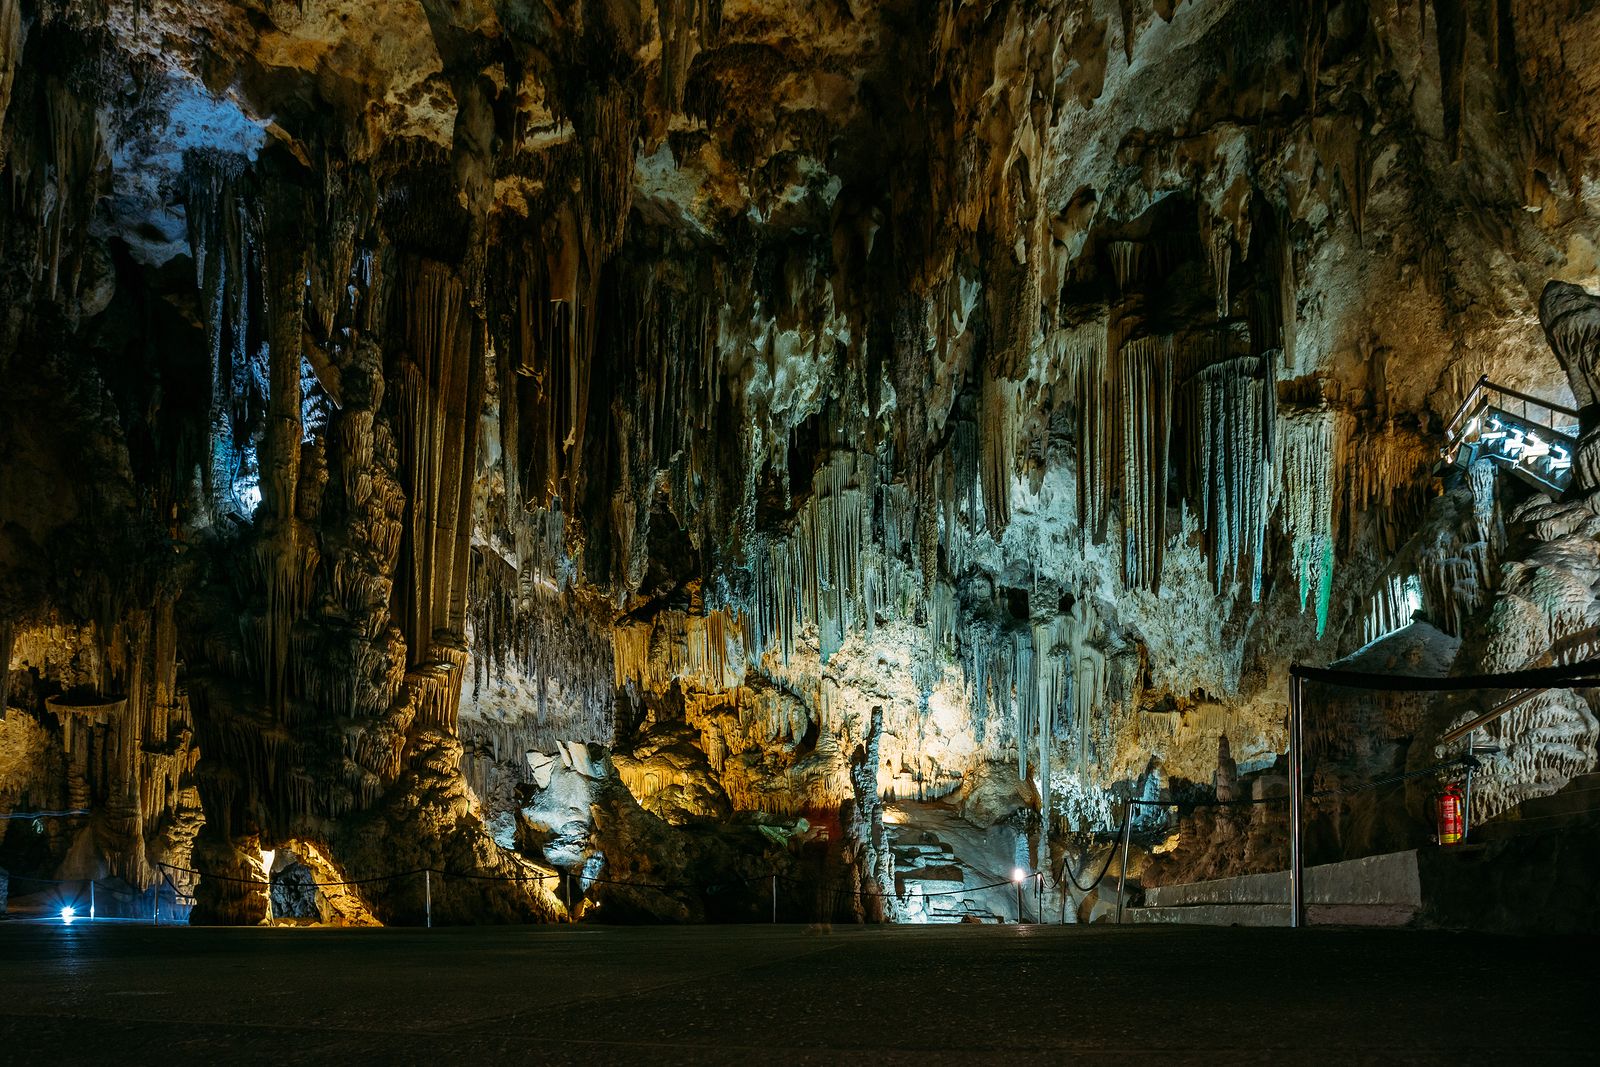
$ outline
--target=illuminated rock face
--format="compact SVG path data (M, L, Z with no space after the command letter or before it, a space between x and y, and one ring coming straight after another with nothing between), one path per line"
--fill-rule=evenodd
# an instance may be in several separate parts
M608 870L679 883L752 876L764 862L834 885L892 886L892 858L866 796L948 802L985 827L1030 808L1032 861L1044 866L1064 831L1111 828L1115 797L1212 788L1224 739L1241 794L1283 752L1287 663L1336 660L1419 610L1466 649L1455 669L1531 663L1593 622L1592 523L1482 472L1434 479L1439 427L1477 376L1588 405L1592 341L1574 318L1541 335L1537 297L1551 275L1594 288L1593 125L1581 103L1599 75L1584 5L1435 3L1100 2L570 3L203 5L0 0L0 558L1 806L87 804L96 814L49 831L29 862L87 867L148 887L167 865L250 872L258 851L290 843L324 881L449 865L518 879L436 893L440 919L546 917L566 908L529 862L589 889ZM1481 794L1495 810L1593 765L1594 716L1565 697L1529 710L1531 737L1507 749L1516 782ZM212 882L197 905L214 919L255 920L267 898ZM414 922L423 902L417 885L373 883L372 916ZM705 902L657 892L624 902L637 916L706 917ZM571 765L592 746L603 774Z

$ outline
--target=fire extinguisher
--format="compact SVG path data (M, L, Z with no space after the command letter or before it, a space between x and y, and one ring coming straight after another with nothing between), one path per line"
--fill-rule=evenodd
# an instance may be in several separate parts
M1461 843L1464 835L1464 799L1462 791L1456 784L1452 783L1445 786L1436 799L1437 813L1437 830L1439 844L1447 846Z

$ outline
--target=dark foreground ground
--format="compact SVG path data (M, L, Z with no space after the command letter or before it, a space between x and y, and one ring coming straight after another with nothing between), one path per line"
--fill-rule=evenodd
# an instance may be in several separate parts
M1083 1054L1108 1065L1174 1059L1203 1062L1595 1062L1599 1015L1594 943L1400 931L1067 927L836 928L826 935L795 927L611 928L606 927L402 930L150 928L79 923L69 927L0 923L0 1063L115 1062L681 1063L1062 1063Z

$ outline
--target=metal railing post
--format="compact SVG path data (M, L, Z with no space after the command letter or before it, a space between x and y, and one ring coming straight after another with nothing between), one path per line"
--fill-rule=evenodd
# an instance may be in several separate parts
M1476 730L1467 733L1467 752L1469 761L1466 766L1462 824L1462 843L1466 843L1471 829L1471 807L1472 789L1476 758L1474 750Z
M90 908L89 917L91 922L94 922L96 918L96 904L95 881L91 878L89 882Z
M778 881L775 872L771 877L771 883L772 923L776 924L778 920L778 904L777 889Z
M431 928L432 924L431 917L431 869L425 869L425 924L427 928Z
M1129 848L1131 840L1132 818L1135 801L1130 798L1125 808L1120 847L1121 855L1118 884L1116 916L1116 924L1121 925L1123 921L1126 876L1128 865Z
M1304 680L1291 669L1289 740L1290 812L1290 926L1297 929L1304 924L1304 870L1302 813L1303 797L1303 702Z

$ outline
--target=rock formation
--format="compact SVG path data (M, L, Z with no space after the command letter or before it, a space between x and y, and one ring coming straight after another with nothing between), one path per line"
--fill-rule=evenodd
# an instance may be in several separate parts
M1600 81L1599 16L1575 0L1175 0L523 3L0 0L0 768L0 810L73 809L37 833L1 822L0 868L194 893L198 917L257 922L273 904L308 920L445 921L571 917L592 906L632 918L748 917L775 872L811 887L896 892L880 801L1019 809L1019 865L1043 867L1069 833L1112 830L1123 799L1253 791L1285 749L1286 664L1338 660L1420 617L1461 648L1441 671L1543 663L1595 625L1595 530L1585 502L1554 502L1483 472L1435 471L1445 423L1479 375L1583 410L1577 491L1595 487L1593 314L1596 147L1587 94ZM1484 812L1594 766L1594 719L1585 696L1559 692L1528 706ZM1417 762L1460 708L1352 711L1383 740L1318 772L1357 777ZM305 901L306 882L359 882L348 898Z

